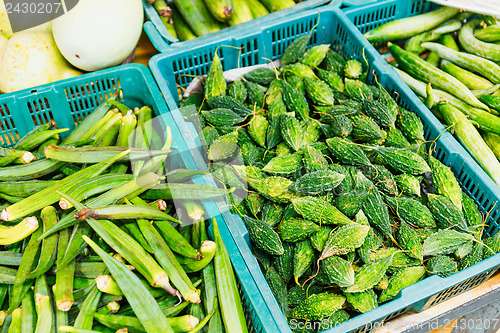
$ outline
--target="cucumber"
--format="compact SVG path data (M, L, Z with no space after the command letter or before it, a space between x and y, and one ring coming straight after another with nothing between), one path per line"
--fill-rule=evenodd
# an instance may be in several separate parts
M172 11L172 17L173 23L177 36L177 37L180 41L184 41L196 38L197 37L193 32L190 27L184 19L180 13L177 8L173 8ZM195 96L198 94L193 94L189 96Z
M260 0L260 2L264 4L264 5L270 12L274 12L295 5L295 2L292 0Z
M234 10L232 16L228 19L228 23L231 27L232 26L246 22L251 21L253 18L252 12L249 6L245 1L246 0L232 0Z
M225 27L213 17L203 1L204 0L174 0L175 4L182 16L197 36L202 36L219 30Z
M204 2L210 12L218 21L222 22L226 22L230 19L233 14L234 10L234 6L232 0L204 0Z
M246 0L249 6L251 11L254 18L255 19L262 16L269 14L269 12L267 9L260 1L256 0Z

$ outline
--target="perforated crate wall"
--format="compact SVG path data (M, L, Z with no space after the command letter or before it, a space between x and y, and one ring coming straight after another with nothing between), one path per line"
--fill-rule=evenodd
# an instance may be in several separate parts
M177 88L184 88L191 82L191 78L185 78L181 75L204 75L208 71L214 52L218 48L224 70L228 70L240 67L243 62L239 57L248 65L261 64L280 58L285 48L295 39L307 33L318 23L312 34L310 45L331 44L331 48L347 57L357 59L364 63L364 57L368 61L370 69L368 83L376 83L375 78L397 101L400 106L417 114L424 123L425 138L430 141L436 139L434 156L450 167L462 182L464 173L472 180L475 185L461 184L467 193L473 186L480 189L478 193L471 192L476 202L486 204L480 209L485 213L490 207L490 203L497 201L500 195L488 188L490 180L482 171L470 166L474 162L468 159L454 142L451 134L445 131L444 127L401 80L340 10L335 8L322 8L317 11L309 11L284 18L278 22L268 22L248 31L203 44L188 50L172 50L156 56L150 61L150 66L171 111L177 107L178 99ZM426 303L434 295L441 293L454 293L453 285L466 285L471 278L495 270L500 263L500 258L495 256L445 279L433 276L403 290L393 301L386 303L371 311L361 314L342 324L325 332L368 332L373 325L365 325L369 323L379 323ZM234 222L227 225L240 250L256 284L256 290L252 290L262 306L253 308L253 312L260 318L265 332L290 332L286 320L269 288L255 259L251 254L248 233L239 216L229 214ZM498 207L490 215L488 223L498 226ZM407 11L416 12L426 10L425 3L421 1ZM206 169L205 161L201 157L197 161L197 167ZM194 144L199 140L196 133L192 133L190 139ZM246 46L241 50L229 47L219 47L223 45L237 47ZM271 317L273 322L261 319ZM197 65L189 68L190 61ZM457 292L463 289L457 288Z

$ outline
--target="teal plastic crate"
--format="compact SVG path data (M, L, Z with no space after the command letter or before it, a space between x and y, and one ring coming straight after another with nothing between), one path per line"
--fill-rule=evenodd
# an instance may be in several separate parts
M242 30L250 28L267 21L278 21L291 14L313 8L319 7L325 5L339 6L342 0L304 0L293 6L244 23L226 28L216 32L187 41L182 42L172 36L167 30L157 12L148 0L143 0L143 4L147 20L144 25L144 29L149 38L156 49L161 52L165 52L169 50L179 48L184 49L188 49L202 45L213 40L224 39ZM360 0L349 0L355 2Z
M83 75L73 78L12 93L0 95L0 126L1 140L8 145L15 143L24 135L35 126L52 120L56 121L59 128L68 128L72 129L100 104L118 89L122 90L125 104L132 107L150 106L158 120L171 128L172 136L172 151L170 161L175 166L195 169L197 165L194 160L191 153L194 147L189 147L183 137L187 133L194 131L183 121L177 111L169 112L164 100L149 70L146 66L135 64L130 64ZM247 321L249 328L262 327L262 321L269 321L273 319L268 317L257 318L251 309L263 306L263 302L255 294L258 289L252 273L246 264L244 258L250 254L239 254L240 244L234 241L226 224L233 224L231 219L225 220L221 214L216 203L210 199L203 202L207 216L216 217L221 235L238 277L242 299L247 316ZM211 177L205 176L198 176L191 178L195 183L204 185L211 181Z
M500 206L495 204L500 198L500 192L491 185L491 180L460 149L459 145L407 86L398 79L394 72L384 61L340 9L330 7L311 10L289 16L278 22L267 22L251 29L247 29L224 39L214 40L198 47L187 50L174 50L158 55L151 59L150 66L170 109L175 111L178 101L178 87L186 88L195 76L207 74L216 49L225 70L265 63L280 58L286 48L294 39L307 33L318 23L312 34L311 45L330 43L333 49L348 57L358 59L364 63L363 52L370 66L369 83L375 83L375 76L378 81L398 102L403 107L414 112L422 119L425 129L425 139L430 140L437 138L434 156L451 167L464 190L473 197L485 215L489 211L487 234L493 234L498 230L500 215ZM491 276L500 265L500 256L496 255L448 278L432 276L403 290L394 300L366 313L361 314L338 326L325 331L329 333L346 332L365 332L379 327L381 322L386 321L411 309L422 310L476 286ZM265 306L253 310L260 316L273 317L273 322L266 321L266 332L287 332L291 331L266 282L254 257L250 255L243 257L258 285L258 292ZM249 254L251 246L247 231L239 216L226 213L233 223L228 223L230 232L240 248L240 253ZM196 132L192 132L186 139L194 145L199 145L199 139ZM198 167L206 169L206 161L196 152ZM244 47L242 51L229 47L217 48L223 45L237 47Z

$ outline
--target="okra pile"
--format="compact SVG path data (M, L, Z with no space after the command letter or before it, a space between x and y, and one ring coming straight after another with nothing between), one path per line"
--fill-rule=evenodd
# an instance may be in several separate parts
M390 22L368 31L365 35L370 42L389 42L388 50L392 56L387 58L393 65L398 66L396 70L412 90L424 101L427 106L456 137L497 185L500 185L500 67L500 21L493 17L466 12L461 12L458 8L442 7L434 11ZM383 53L388 51L383 48L379 51ZM427 20L425 25L420 24L423 20Z
M188 109L198 107L203 137L214 177L222 183L236 189L230 196L233 212L241 215L250 237L254 254L281 309L295 328L299 321L320 321L325 329L394 299L401 290L432 274L446 277L475 264L500 250L500 236L483 239L483 217L473 200L463 192L451 169L432 156L432 149L426 150L423 123L415 114L399 106L383 87L366 84L368 72L358 60L344 58L324 44L306 48L312 34L295 39L283 54L280 69L256 68L233 82L225 82L220 59L215 55L201 93L191 94L180 102L181 110L187 120L193 120ZM234 164L240 152L245 165Z
M169 168L172 137L169 126L158 130L150 107L131 109L118 101L118 92L104 102L63 139L58 136L68 129L52 129L56 124L52 122L35 128L9 148L1 148L0 189L2 204L0 231L0 325L2 332L78 332L197 332L203 329L209 332L246 332L247 328L235 275L216 220L212 221L213 241L208 239L206 215L200 199L217 197L227 194L227 190L191 183L191 176L209 174L203 171Z

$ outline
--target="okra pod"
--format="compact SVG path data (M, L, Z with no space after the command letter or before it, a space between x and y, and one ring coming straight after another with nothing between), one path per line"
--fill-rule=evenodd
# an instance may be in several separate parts
M427 13L389 22L369 31L364 36L371 42L378 42L391 41L403 39L410 37L429 30L450 19L458 14L460 10L450 7L443 7L437 10Z
M59 141L59 135L56 136L51 138L50 138L41 144L38 148L35 155L38 158L44 157L44 151L45 147L52 145L58 145ZM39 157L40 156L42 157Z
M34 268L34 265L40 249L40 244L37 240L42 230L38 229L31 237L23 253L23 257L16 273L15 282L12 291L10 294L10 300L8 312L10 313L21 304L23 298L25 294L31 287L33 283L33 280L27 278L27 274Z
M74 302L73 293L73 282L76 262L73 260L62 266L62 261L65 255L67 247L69 243L71 234L71 230L67 228L59 231L59 238L57 250L57 259L56 286L54 296L56 305L59 310L66 312L70 310Z
M17 224L13 226L8 227L6 226L0 225L0 245L7 245L16 243L22 240L30 235L38 229L38 220L33 216L31 217L27 217Z
M182 266L184 270L188 273L196 272L201 270L209 264L215 255L216 249L216 244L211 241L207 240L203 242L203 243L200 249L200 253L204 256L202 260L197 260L180 256L177 256L178 261Z
M470 89L485 89L490 88L494 85L489 81L454 64L448 61L444 60L441 63L441 69L442 69L449 74L455 77Z
M150 208L151 207L157 209L164 212L167 210L167 204L164 200L160 199L157 200L149 203Z
M8 330L8 333L21 333L22 325L22 312L23 312L21 308L16 308L12 313L12 320Z
M54 181L35 180L33 181L12 181L0 182L0 192L14 196L21 197L26 197L44 189L54 184Z
M38 132L32 135L27 135L20 139L13 147L14 149L21 150L31 150L37 147L44 142L58 134L63 133L69 131L69 129L65 129L49 130Z
M190 219L191 219L193 223L197 223L203 220L203 217L205 213L203 206L199 203L192 200L187 200L183 202L184 206Z
M389 49L403 70L414 76L427 82L432 83L434 87L443 89L463 100L473 106L483 109L488 110L488 107L479 101L466 86L454 77L446 73L434 66L430 66L423 60L419 56L404 50L395 44L389 43Z
M100 139L96 141L96 145L99 147L111 146L115 144L119 131L122 117L112 125L109 129Z
M55 160L74 163L97 163L105 161L125 151L130 150L129 156L124 156L120 161L146 159L156 156L162 156L168 153L170 151L158 150L144 150L132 148L111 146L85 147L76 148L68 147L62 147L53 145L45 148L45 153L46 157Z
M109 111L112 106L109 102L117 99L119 91L115 93L102 103L93 111L83 119L83 120L66 138L62 143L68 144L83 140L85 135L87 140L102 124L98 124L102 118L106 116L107 112Z
M35 179L40 178L49 174L59 169L64 164L63 162L47 159L43 159L41 160L35 161L28 164L16 166L12 166L0 168L0 181L23 181Z
M138 113L138 117L137 126L136 126L134 143L136 148L141 149L149 149L151 145L152 138L153 132L153 128L151 123L152 115L152 111L149 107L145 106L140 109ZM138 175L144 165L144 161L137 161L133 164L134 174Z
M217 288L217 294L219 298L219 302L223 321L226 332L236 333L237 332L248 332L242 304L237 285L236 279L227 250L224 245L218 227L216 219L212 217L214 238L217 245L217 249L214 259L214 265Z
M2 193L0 193L0 198L11 204L15 204L15 203L19 202L25 198L19 197L17 197Z
M103 260L114 277L120 288L124 293L128 301L138 318L140 322L148 333L162 332L169 333L174 333L165 316L161 311L157 303L148 291L141 283L139 278L124 265L110 256L100 248L91 240L87 237L83 236L85 240Z
M95 314L101 297L101 293L95 285L87 296L77 317L74 323L74 327L80 329L92 329L93 323L93 319Z
M138 220L138 224L144 236L152 248L153 248L155 257L162 267L169 275L170 279L185 300L192 303L199 303L200 301L199 291L195 289L189 278L171 250L155 228L151 224L149 221L141 219L142 220Z
M98 145L108 131L110 131L117 122L121 122L122 117L123 117L121 113L118 112L114 114L93 134L91 135L89 139L94 139L95 141L94 145Z
M59 326L58 329L60 332L75 333L102 333L102 331L101 330L97 331L95 330L91 330L81 329L69 326Z
M131 221L128 223L124 223L119 227L133 237L141 246L143 249L149 253L153 253L153 251L144 237L141 232L139 227L136 222L137 221Z
M135 176L149 172L158 172L168 155L168 153L164 153L166 154L161 154L157 156L154 156L146 162L142 160L138 161L144 163L136 163L134 166L134 172ZM172 141L171 129L167 125L166 130L166 140L162 148L162 151L169 151L171 147Z
M33 213L41 209L58 201L59 197L55 192L56 190L67 191L72 186L74 181L84 182L87 180L97 176L104 172L108 167L121 158L129 153L129 151L125 151L103 162L95 164L79 171L78 172L59 181L43 190L40 191L26 198L19 202L4 209L0 215L0 219L7 221L12 221Z
M207 312L215 311L212 320L210 320L207 330L207 333L217 333L223 331L223 325L218 305L217 296L217 286L215 276L214 265L213 261L206 266L201 270L201 277L203 282L202 291L202 300L204 305ZM200 241L203 242L208 240L205 221L200 221Z
M464 52L458 52L443 45L436 43L429 42L421 44L423 45L421 46L436 53L442 58L454 63L459 66L474 72L488 79L495 84L500 84L500 65L498 65L493 61L471 54Z
M161 199L168 200L175 199L186 200L195 198L199 200L210 199L227 195L228 193L232 192L232 188L229 192L227 189L223 189L205 185L176 183L167 183L165 189L155 189L147 191L140 197L147 200L154 200Z
M54 321L55 317L52 307L50 295L46 280L45 275L41 275L36 279L35 284L35 303L37 314L37 321L35 329L35 333L44 333L53 332L55 329Z
M478 26L481 21L480 19L475 19L467 22L460 30L458 34L458 37L460 44L463 48L467 52L495 62L500 62L500 45L497 44L484 42L478 39L474 35L474 29Z
M119 329L124 327L128 328L132 331L137 332L146 332L146 331L140 320L136 317L119 315L112 315L96 314L95 318L102 324L113 329ZM194 329L199 322L199 319L195 317L188 315L178 317L174 317L166 318L173 332L189 332Z
M163 288L173 295L177 293L172 287L169 282L169 278L167 274L156 262L133 238L123 231L117 226L111 222L106 220L95 220L90 218L86 221L94 230L98 235L104 239L106 243L122 256L145 277L152 286L158 286ZM83 205L66 196L76 207L81 209L85 208Z
M31 152L22 150L17 150L6 148L4 148L0 147L0 157L2 160L5 159L12 159L11 162L6 163L8 164L2 163L1 167L7 165L11 163L27 164L29 163L35 159L35 157Z
M210 172L201 170L193 170L178 168L180 169L176 169L169 171L165 174L167 181L171 183L182 182L190 179L191 177L199 175L210 175Z
M196 250L191 245L169 222L165 221L160 221L153 224L159 232L167 243L170 248L177 253L188 258L199 260L203 259L203 255Z
M463 145L497 184L500 185L500 163L492 151L484 141L478 131L460 111L448 103L441 103L438 106L440 112L448 125L454 125L455 134L459 140Z
M118 187L112 189L91 200L87 204L88 207L97 207L111 204L126 197L134 197L141 194L149 188L155 187L158 183L159 177L153 173L149 173L140 177L141 178L134 179ZM80 222L74 218L75 210L73 214L69 214L64 217L48 231L43 234L40 238L44 238L60 230L76 224Z
M132 142L133 138L132 136L137 124L137 120L135 116L130 109L127 114L122 119L116 144L116 146L125 147L130 147L130 142ZM128 169L128 165L118 164L113 166L110 172L113 173L125 173Z
M124 296L124 295L120 288L112 276L108 275L102 275L97 277L95 281L98 289L102 292L108 294L119 296ZM144 280L139 277L142 283L153 297L156 298L166 295L166 290L159 288L155 288L151 286Z
M106 265L102 262L80 262L76 264L75 269L75 278L94 279L101 274L106 270Z
M109 219L113 220L120 219L142 219L164 221L170 221L181 224L181 222L167 214L146 204L146 206L122 205L112 205L105 207L92 208L84 209L74 215L77 220L84 220L89 218L98 219Z
M105 192L111 189L122 185L128 181L132 180L134 176L130 175L120 174L121 175L113 174L107 174L105 175L101 175L90 180L84 183L77 186L72 187L68 194L72 196L76 200L80 201L101 193ZM64 210L74 207L63 198L61 198L59 202L59 206Z
M195 328L190 331L190 333L196 333L203 329L210 320L218 310L218 298L216 297L214 297L213 302L213 308L198 324Z
M16 277L16 270L11 268L5 267L0 266L0 284L8 284L10 285L15 283Z
M63 266L68 264L72 261L80 254L81 254L85 247L85 243L81 236L84 235L89 235L92 231L89 225L85 223L81 223L74 226L65 252L64 257L60 262L60 265Z
M10 251L0 251L0 265L11 266L19 266L20 263L22 258L22 254Z
M69 312L62 311L56 308L54 309L55 313L55 327L57 328L60 326L64 326L68 325L69 317Z
M52 267L56 259L58 238L58 234L54 234L42 240L40 258L39 256L38 264L34 270L27 274L27 278L33 279L46 272ZM41 218L43 225L43 232L49 230L52 225L56 224L58 220L55 208L52 206L48 206L43 208L41 212Z
M130 112L132 112L132 110L127 106L123 103L117 102L119 101L113 100L115 101L110 101L109 103L117 108L124 116L128 114Z
M46 131L57 127L55 121L50 121L41 125L36 126L26 134L15 144L13 146L14 149L20 149L17 147L22 146L23 141L29 141L31 137L35 135L40 132Z
M23 298L22 303L22 326L21 333L31 333L34 331L36 322L36 314L34 298L33 292L30 289Z

